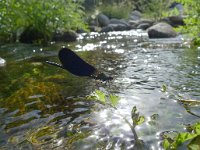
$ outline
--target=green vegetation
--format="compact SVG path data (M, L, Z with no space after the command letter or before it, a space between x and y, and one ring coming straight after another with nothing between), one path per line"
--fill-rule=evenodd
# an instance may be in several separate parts
M42 0L39 1L35 0L2 0L0 4L0 39L3 39L5 41L16 41L22 33L24 31L30 31L30 36L34 36L33 33L35 33L37 37L37 42L45 42L51 39L52 35L57 31L67 31L71 29L75 30L79 28L87 28L83 21L83 17L84 13L81 6L81 2L75 2L72 0L59 0L61 1L53 0L48 1Z
M148 2L144 0L138 0L134 2L136 8L140 10L140 11L144 13L144 17L154 19L156 21L160 20L164 16L169 13L169 6L171 3L171 1L163 0L149 0Z
M117 107L116 107L120 100L120 97L112 94L106 94L103 92L99 90L95 90L94 95L88 98L90 99L94 99L99 101L104 105L111 106L109 107L116 109L117 111ZM137 111L137 109L135 105L132 109L131 113L132 123L132 124L128 122L124 116L123 119L125 119L125 120L133 130L135 127L135 126L142 124L145 120L145 117L140 115ZM134 133L136 133L135 130Z
M85 1L84 5L89 16L91 15L92 16L95 14L102 13L104 14L110 18L123 19L128 18L129 15L133 8L132 1L130 0L85 0Z
M128 126L129 126L134 136L134 138L136 141L135 148L142 149L144 145L143 146L143 141L139 140L138 136L136 132L135 127L145 122L145 117L140 115L138 111L137 113L137 109L135 105L132 109L131 113L132 123L129 122L123 115L119 114L117 115L120 115ZM87 98L92 100L94 99L99 101L104 105L114 109L117 110L117 107L116 107L120 99L121 98L117 96L112 94L105 94L104 92L97 90L95 90L94 95Z
M186 25L179 28L178 31L181 31L179 32L190 34L193 39L193 44L196 45L200 45L200 1L192 0L178 0L175 2L179 2L184 5L184 12L186 16L185 17L184 21ZM133 3L137 9L144 13L144 16L148 18L152 18L157 21L167 16L178 15L178 11L175 9L171 11L169 11L169 7L172 2L174 2L174 0L166 1L168 0L147 0L149 1L143 0L135 0Z
M13 89L14 92L9 96L6 98L1 98L0 101L1 102L0 107L4 107L8 108L9 111L15 110L17 107L19 110L19 114L24 114L29 109L27 105L26 107L26 103L30 103L34 101L40 101L40 99L42 103L38 104L37 106L40 110L44 111L45 109L45 104L46 102L51 103L58 99L62 99L62 98L59 94L60 86L52 82L36 82L34 78L28 77L22 77L22 79L13 80L10 86L8 86L9 91L11 87L12 86L22 86L22 82L24 84L22 88L17 87L20 89ZM35 93L39 93L39 96L35 98L31 98L31 96L35 95Z
M167 150L170 149L170 150L174 150L178 148L180 146L184 144L189 150L196 150L200 149L200 144L199 146L200 140L200 122L199 122L195 124L187 127L188 130L189 128L189 131L187 132L183 132L175 134L175 136L171 134L173 134L173 133L165 135L165 139L163 143L163 147Z
M94 90L96 91L93 93L95 93L94 97L97 101L98 100L105 105L109 105L114 108L116 108L117 105L120 99L118 96L111 94L106 95L105 93L98 90Z
M163 136L163 145L164 149L169 150L175 150L181 147L181 146L186 147L190 150L196 150L200 149L200 144L199 146L200 138L200 122L198 122L193 125L188 125L186 126L187 132L183 132L177 133L179 132L170 131L164 132ZM200 116L194 113L190 110L190 107L195 106L197 106L196 107L200 105L200 101L198 100L194 100L190 99L188 100L179 95L175 95L170 91L168 89L166 85L162 85L161 90L163 92L168 92L175 96L177 99L177 101L181 103L188 113L199 118L200 118Z
M200 1L192 0L177 0L184 5L184 6L186 17L184 20L186 24L186 26L179 28L184 32L188 33L189 34L194 38L193 43L195 45L200 45L200 34L199 36L200 32Z
M115 4L104 4L100 6L100 11L104 14L110 18L116 18L118 19L127 18L132 9L131 5L130 5L126 3L122 3L118 4L114 3Z

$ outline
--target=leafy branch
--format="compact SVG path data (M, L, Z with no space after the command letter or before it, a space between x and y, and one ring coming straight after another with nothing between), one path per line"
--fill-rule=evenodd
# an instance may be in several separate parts
M169 149L177 149L178 147L186 142L190 142L187 144L186 144L188 149L193 150L195 150L200 149L200 144L199 146L200 140L200 122L199 122L195 124L191 126L190 125L190 130L192 131L188 132L183 132L179 133L174 137L170 136L170 134L166 136L165 137L163 144L163 147L168 150Z
M131 112L132 123L131 123L127 120L125 116L124 116L118 112L118 115L123 118L123 119L127 124L130 128L134 136L135 142L136 140L136 145L137 147L141 147L142 145L142 141L140 140L139 139L135 129L136 126L141 124L145 121L145 117L144 116L140 116L140 115L137 111L137 110L136 106L134 106ZM120 97L113 94L109 94L107 95L103 92L99 90L95 90L94 94L91 96L87 98L90 99L94 99L100 102L104 105L114 109L114 110L118 110L117 107L116 107L120 100Z

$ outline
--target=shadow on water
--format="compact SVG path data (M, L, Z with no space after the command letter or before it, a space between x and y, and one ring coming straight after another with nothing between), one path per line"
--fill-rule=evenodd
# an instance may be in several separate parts
M19 44L1 46L0 51L0 55L7 60L6 66L0 68L0 142L0 149L86 149L133 149L135 145L135 141L134 136L130 128L121 116L125 116L127 120L131 120L131 111L134 105L141 114L145 116L145 121L142 125L135 127L140 139L144 141L145 145L144 149L157 149L161 148L161 139L160 134L165 131L184 131L184 124L196 122L200 119L193 114L200 115L199 105L188 105L178 102L180 100L200 99L200 80L199 76L200 60L200 51L186 48L187 44L179 37L172 39L162 39L148 40L147 34L140 31L131 31L129 32L114 32L106 34L100 34L94 33L81 35L76 43L70 45L53 43L48 47L41 48L40 46ZM68 72L44 63L45 59L58 62L57 53L59 49L62 45L71 47L85 60L107 74L113 76L114 80L109 85L101 84L97 84L96 81L86 78L79 78L68 73ZM97 88L106 93L112 93L118 95L121 99L116 110L104 106L92 100L88 100L87 96L94 92ZM162 87L166 87L167 90L162 91ZM188 108L192 113L188 113Z

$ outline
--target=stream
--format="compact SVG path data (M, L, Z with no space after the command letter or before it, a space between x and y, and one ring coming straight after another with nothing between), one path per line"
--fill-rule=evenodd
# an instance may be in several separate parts
M124 117L131 123L131 110L135 105L138 112L145 117L145 122L135 128L137 135L144 145L142 149L148 149L153 150L162 149L162 133L169 131L185 131L185 125L194 123L200 120L200 108L199 103L193 105L180 103L180 100L195 100L200 103L200 49L191 49L186 39L182 36L166 39L149 39L146 32L139 30L132 30L123 32L97 33L81 34L77 42L68 44L51 42L48 46L29 45L20 43L3 45L0 48L0 56L6 60L6 65L0 68L0 149L57 149L83 150L106 149L113 149L118 150L135 148L135 141L134 136L130 128L123 118ZM101 71L108 75L113 77L113 80L107 84L98 82L92 79L85 77L77 77L62 69L46 64L46 60L54 61L59 63L57 55L58 51L62 46L69 47L75 51L78 55ZM96 89L105 93L119 96L120 100L115 109L104 106L94 100L88 100L87 97L92 95Z

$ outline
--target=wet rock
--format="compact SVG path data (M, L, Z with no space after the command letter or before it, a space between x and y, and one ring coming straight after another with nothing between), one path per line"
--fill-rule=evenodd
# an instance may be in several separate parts
M39 41L45 39L45 35L33 27L31 26L28 27L24 30L20 36L19 41L22 43L32 43L36 41Z
M139 24L140 23L136 20L130 20L129 23L132 27L132 28L136 29Z
M68 42L72 42L76 41L78 36L77 37L77 33L73 31L68 31L64 32L56 32L53 37L52 39L53 41Z
M137 20L141 19L142 15L141 12L140 12L136 10L135 10L131 12L130 17L129 19L132 20Z
M165 22L169 24L174 27L183 26L185 25L184 20L185 19L181 16L172 16L164 18L160 21Z
M76 33L86 33L88 32L83 29L78 29L77 28Z
M100 30L99 27L95 26L89 26L89 30L92 32L98 32Z
M6 62L6 60L0 57L0 67L1 67L5 66Z
M177 33L173 30L172 26L166 23L162 22L161 22L157 24L152 26L153 27L148 28L147 32L148 31L149 38L168 38L177 36Z
M87 23L91 26L99 26L98 18L93 19L92 17L91 20Z
M105 26L107 27L103 27L100 32L109 32L114 31L113 27L111 26Z
M152 20L146 19L142 19L138 21L138 24L141 24L148 23L149 25L153 25L154 23L154 21Z
M121 20L113 18L111 20L110 18L110 23L108 24L120 24L128 26L130 26L130 24L124 20Z
M151 26L151 24L147 23L141 23L143 24L139 24L137 27L137 29L140 29L145 30Z
M114 29L114 31L126 31L131 29L131 27L126 25L120 24L111 24L111 25Z
M184 11L184 7L181 3L175 2L174 2L168 7L172 10L173 9L177 9L179 13L179 15L183 15Z
M97 17L99 24L101 27L107 26L110 22L109 18L105 15L103 14L99 14Z
M143 19L139 20L133 20L129 21L129 24L133 27L131 28L137 29L141 29L145 30L154 24L154 21L146 19Z
M122 24L109 24L108 26L101 28L103 29L99 32L104 32L117 31L124 31L132 29L130 28L132 27Z

